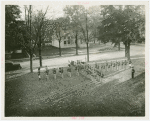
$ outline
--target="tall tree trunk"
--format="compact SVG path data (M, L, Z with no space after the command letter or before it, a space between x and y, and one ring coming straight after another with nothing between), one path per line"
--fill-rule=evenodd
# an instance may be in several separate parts
M29 27L30 21L29 19L30 19L29 15L30 13L28 9L28 22L27 23Z
M86 12L86 26L87 36L86 40L87 46L87 62L89 62L89 44L88 46L89 42L88 37L88 32L87 19L87 10Z
M41 48L41 44L40 42L39 51L39 55L40 67L42 67L42 61Z
M33 72L32 63L32 59L33 53L32 55L32 50L30 48L30 72L32 73Z
M61 42L59 39L59 56L61 56L61 44L60 46Z
M127 43L125 41L125 57L127 57L127 52L128 54L127 49Z
M129 61L130 59L130 42L126 42L125 45L125 58L126 56Z
M77 35L77 31L76 34L76 41L75 39L76 47L76 55L78 55L78 44Z
M118 51L120 51L120 42L118 42Z
M39 59L40 67L42 67L42 61L41 48L41 32L39 32L39 47L38 45L39 53Z
M87 62L89 62L89 44L88 46L89 43L87 41L86 45L87 43Z
M130 42L128 42L127 46L128 56L127 54L127 59L130 60Z
M29 16L29 12L28 14L28 18L30 18L28 21L30 26L30 70L32 74L33 70L32 63L32 58L33 54L32 45L31 34L31 5L29 6L30 8L30 17Z
M41 52L41 48L40 46L39 51L40 63L40 67L42 67L42 57Z
M25 23L27 26L26 15L26 6L25 9Z

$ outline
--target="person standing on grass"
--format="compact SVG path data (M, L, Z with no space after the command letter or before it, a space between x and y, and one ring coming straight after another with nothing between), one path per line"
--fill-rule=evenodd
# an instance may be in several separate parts
M97 73L98 77L98 79L101 83L101 72L98 71Z
M101 65L101 72L103 72L103 65Z
M91 70L93 74L94 72L94 67L92 65Z
M101 73L101 84L103 81L104 75L105 74Z
M79 75L79 69L78 64L76 67L75 65L75 69L76 71L78 77Z
M46 68L46 80L48 80L49 71L47 65Z
M115 63L116 67L116 72L118 69L118 61L116 59L116 65Z
M132 72L131 70L132 76L133 79L134 77L135 70L133 65L132 68Z
M110 71L111 67L111 65L108 65L108 71Z
M132 68L132 63L130 59L129 62L129 67Z
M124 65L125 70L126 69L127 61L125 59Z
M123 69L125 69L125 62L123 60L122 64L123 62Z
M88 77L89 74L89 69L87 67L86 71Z
M113 62L113 71L115 71L115 62Z
M85 62L84 70L88 69L87 68L87 64Z
M113 64L113 69L115 72L115 61Z
M95 63L95 68L97 68L97 63Z
M67 71L70 78L71 76L71 65L69 63Z
M62 79L64 77L63 74L63 68L62 66L61 71Z
M108 62L106 60L106 73L108 70Z
M122 70L123 68L124 62L122 60L121 66L122 64Z
M111 72L113 69L113 65L112 60L110 66L111 66L110 69Z
M119 70L119 62L117 61L116 67L117 65L117 70Z
M38 74L39 82L41 80L40 71L40 66L38 69Z
M120 61L118 61L118 70L120 70Z
M61 68L59 68L59 72L62 78L63 78L63 67Z
M56 81L56 68L54 68L53 71L54 78Z
M103 67L103 73L106 73L106 68L104 64Z
M90 71L90 75L92 82L93 80L93 73L91 69Z

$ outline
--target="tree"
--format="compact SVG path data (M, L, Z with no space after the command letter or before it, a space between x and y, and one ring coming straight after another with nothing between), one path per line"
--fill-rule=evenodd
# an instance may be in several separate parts
M29 7L25 6L25 10L27 10L27 23L25 20L25 24L20 27L22 30L20 35L20 38L23 38L21 39L20 40L19 43L25 51L29 54L30 58L30 71L32 74L33 70L33 59L32 61L33 57L34 51L35 50L36 42L33 41L33 39L34 35L30 33L32 33L31 19L33 18L31 18L32 14L31 16L32 11L32 7L30 4ZM26 14L25 17L26 19Z
M83 34L83 36L87 46L87 61L89 61L89 41L88 36L89 38L88 33L89 35L88 30L89 30L88 25L89 20L88 17L87 13L88 15L88 13L84 6L80 5L81 6L77 5L79 6L72 6L72 12L70 13L74 14L72 16L72 20L74 20L74 23L79 26L80 29L82 34ZM69 13L71 10L68 12ZM74 19L75 18L77 19ZM77 39L76 40L77 42Z
M76 54L78 54L78 39L77 37L81 36L80 34L79 36L79 33L83 33L82 34L82 38L83 38L87 46L87 61L89 61L89 43L93 38L95 43L95 38L97 38L97 25L99 22L100 17L99 14L100 10L99 7L95 6L91 7L86 9L84 6L80 5L70 5L69 7L69 5L64 8L65 14L66 14L68 18L69 16L71 23L70 21L72 28L75 37L76 49Z
M140 34L141 28L145 28L141 26L144 26L144 18L137 10L142 6L130 6L126 5L128 6L106 6L104 9L104 11L107 11L107 13L104 17L102 23L99 27L99 38L104 42L113 41L111 42L119 45L118 47L120 50L120 42L123 42L125 46L125 57L127 57L129 61L130 59L130 43L138 40L141 39ZM140 29L139 27L140 26Z
M69 6L69 5L65 7L64 10L64 11L68 18L70 18L70 22L71 20L70 25L70 29L74 30L72 31L74 35L76 47L76 55L78 55L78 34L80 30L79 22L80 12L79 13L80 6L76 5L73 5Z
M11 51L16 49L18 45L16 46L17 41L17 37L19 33L20 32L16 30L18 30L18 25L19 27L20 21L18 20L20 17L20 13L21 13L20 9L18 5L6 5L5 8L5 34L6 32L5 37L5 50L10 52Z
M32 23L34 30L32 32L35 36L34 40L36 41L39 52L39 58L40 66L42 66L42 58L41 51L42 47L41 47L44 40L45 39L42 39L44 36L46 29L47 24L48 23L44 22L45 16L47 12L49 5L44 13L42 10L38 11L38 13L36 14L34 14Z
M91 32L90 32L92 20L91 13L90 15L91 12L83 6L81 6L80 12L81 10L80 16L80 20L79 24L81 28L81 30L83 34L83 36L87 46L87 62L89 62L89 36Z
M88 11L90 19L90 22L88 24L90 31L89 38L90 42L92 40L95 44L95 39L98 39L98 29L97 28L98 26L101 22L102 18L100 14L101 9L100 6L92 6L90 7L89 7Z
M57 20L54 20L52 24L53 24L53 34L54 32L53 38L58 40L59 44L59 55L60 57L62 53L61 52L61 45L62 39L64 36L65 35L64 32L66 29L67 24L68 20L62 17L59 18L55 19Z

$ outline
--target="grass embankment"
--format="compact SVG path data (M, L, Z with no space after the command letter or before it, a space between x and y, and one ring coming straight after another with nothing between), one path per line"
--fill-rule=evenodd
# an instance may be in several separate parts
M56 80L54 80L52 74L49 77L48 82L45 78L45 76L43 72L41 81L38 80L37 74L27 74L16 79L8 81L6 81L5 86L5 115L8 116L144 116L145 114L145 73L143 73L134 78L123 82L119 82L119 79L112 80L107 83L103 83L98 87L99 82L93 82L88 78L83 75L77 76L74 70L72 73L72 78L68 77L66 71L62 80L59 74ZM143 63L144 59L140 59L138 60L134 60L134 65L136 66L136 70L142 71L141 67L143 67ZM130 75L122 75L125 76L132 76Z

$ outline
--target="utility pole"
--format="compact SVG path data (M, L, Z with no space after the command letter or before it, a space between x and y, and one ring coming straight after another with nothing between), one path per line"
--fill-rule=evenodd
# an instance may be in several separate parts
M30 8L29 6L28 12L28 27L29 25L30 20L29 19L30 19L29 16L30 12Z
M32 45L31 32L31 5L29 5L30 17L29 21L30 25L29 23L30 29L30 68L31 74L33 72L32 63L32 55L33 57L32 49Z
M89 62L89 46L88 43L89 45L88 41L89 43L88 38L88 32L87 19L87 8L86 10L86 25L87 37L86 41L87 47L87 62Z
M27 24L26 19L26 5L25 8L25 24Z

